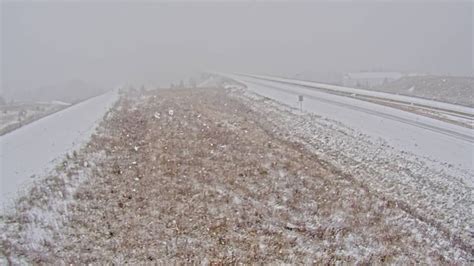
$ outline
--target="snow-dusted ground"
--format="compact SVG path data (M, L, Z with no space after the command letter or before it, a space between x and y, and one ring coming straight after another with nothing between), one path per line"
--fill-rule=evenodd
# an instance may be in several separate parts
M55 101L51 102L38 102L14 103L0 106L0 135L3 135L41 118L52 114L53 113L65 108L71 104Z
M244 92L247 96L239 98L256 112L262 115L269 123L273 124L272 131L292 141L298 142L321 158L355 179L354 186L361 184L380 197L392 202L410 216L422 223L430 226L429 235L437 237L444 235L451 243L441 240L429 240L456 257L461 256L457 252L451 251L451 247L457 246L471 254L474 254L473 246L474 228L472 207L474 203L472 197L474 189L473 182L473 173L459 170L428 158L398 149L392 146L384 138L375 138L358 130L337 121L319 116L311 112L300 112L298 107L275 102L248 89ZM415 229L414 225L400 217L392 221L398 224L404 224L405 228ZM427 236L419 236L421 240Z
M377 139L383 139L391 146L399 150L412 153L433 162L433 167L452 172L454 175L466 177L466 182L473 183L474 163L474 130L397 109L364 101L305 88L300 86L248 77L229 75L234 79L246 85L251 91L297 108L298 104L298 95L304 95L303 109L316 114L342 123L347 126Z
M19 129L0 137L0 165L1 181L0 210L10 205L12 201L18 194L23 192L33 180L32 176L42 176L53 168L58 161L67 153L81 146L89 137L93 132L97 124L102 118L106 112L117 99L117 91L111 91L107 93L82 102L64 110L38 120Z
M473 261L472 186L447 173L434 170L425 161L410 153L401 153L381 139L374 139L335 121L293 108L259 95L236 84L221 84L229 89L178 89L127 94L106 116L87 146L67 160L17 204L15 213L0 218L0 264L61 263L138 264L201 261L279 264L367 263L376 264L468 264Z

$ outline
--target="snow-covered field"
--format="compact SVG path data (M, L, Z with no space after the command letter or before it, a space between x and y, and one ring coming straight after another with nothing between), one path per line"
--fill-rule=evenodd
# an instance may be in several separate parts
M3 135L29 123L58 111L70 105L69 103L65 103L56 101L50 102L42 102L20 103L15 103L0 105L0 135Z
M474 108L474 77L433 76L429 75L421 75L419 76L409 76L375 87L369 89L372 90L397 94L420 97L440 101L467 106Z
M33 176L42 176L54 167L65 154L79 147L86 141L106 112L117 99L117 94L114 90L105 94L95 97L33 122L7 134L0 136L0 170L1 182L0 209L9 204L11 199L15 198L18 193L24 193L30 183L34 181Z

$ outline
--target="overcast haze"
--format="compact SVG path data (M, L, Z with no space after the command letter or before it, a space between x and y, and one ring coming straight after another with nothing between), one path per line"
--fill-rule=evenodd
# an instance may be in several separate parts
M212 69L223 71L237 71L291 76L304 71L316 72L376 70L389 70L471 76L473 71L472 63L473 29L472 3L257 3L245 2L228 4L216 3L108 3L104 2L74 3L48 2L44 3L8 2L2 4L2 60L2 91L29 89L76 79L104 86L112 86L123 82L165 84L201 70Z

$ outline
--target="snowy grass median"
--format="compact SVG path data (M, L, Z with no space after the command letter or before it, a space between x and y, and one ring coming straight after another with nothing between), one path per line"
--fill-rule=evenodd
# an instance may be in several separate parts
M469 193L469 188L457 183L443 191L435 190L429 183L423 188L426 195L435 197L434 205L412 202L418 178L430 179L429 172L421 162L419 172L412 173L414 166L392 156L381 143L373 143L338 124L296 110L244 90L212 89L180 89L130 93L121 98L84 149L69 158L57 169L57 173L38 185L17 204L17 212L1 219L3 262L124 264L187 262L220 263L321 263L325 262L418 263L469 263L472 259L472 239L461 226L450 226L443 217L459 218L460 223L469 224L473 214L450 213L445 206L437 203L438 195L454 196L450 193ZM456 203L459 208L468 206L470 199L461 199ZM432 215L432 211L439 211L444 217ZM78 184L77 188L69 189L69 183ZM369 165L369 156L375 165Z

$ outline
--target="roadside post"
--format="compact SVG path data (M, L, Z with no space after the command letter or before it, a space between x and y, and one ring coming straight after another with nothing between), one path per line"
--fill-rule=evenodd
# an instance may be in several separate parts
M299 95L298 98L300 106L300 110L302 113L302 105L303 99L303 95Z

